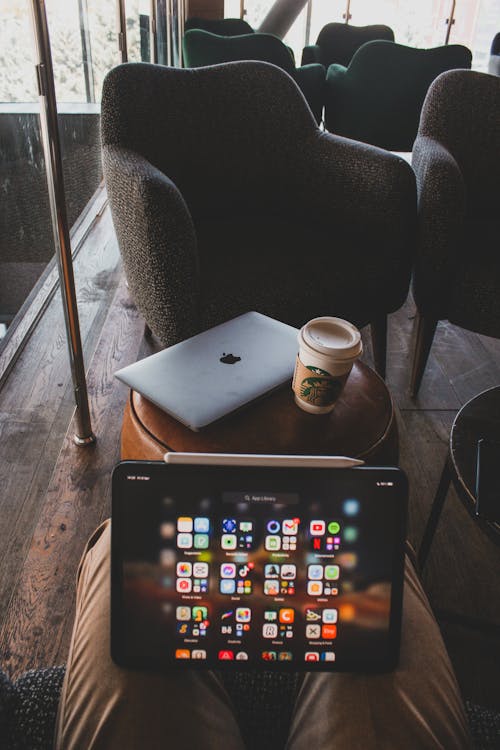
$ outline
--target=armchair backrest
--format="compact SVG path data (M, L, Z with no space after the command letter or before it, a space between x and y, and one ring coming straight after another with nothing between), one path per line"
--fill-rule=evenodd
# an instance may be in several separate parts
M500 33L499 31L493 38L490 50L490 54L499 56L500 54Z
M271 63L281 68L291 75L295 74L295 66L289 51L285 44L279 39L271 34L255 33L229 37L218 35L199 29L191 29L184 34L183 45L185 65L194 68L234 61L255 60Z
M179 69L142 63L122 64L109 71L103 86L101 128L103 149L116 148L125 153L138 153L170 179L184 196L193 216L216 216L233 211L248 215L254 205L267 204L270 211L286 201L287 186L293 179L294 170L299 171L298 158L304 145L317 137L318 128L308 107L293 81L275 66L253 61L231 63L200 69Z
M193 29L200 29L223 36L235 36L253 33L255 31L246 20L238 18L210 19L195 17L190 17L185 24L185 31Z
M334 63L348 66L355 52L364 44L370 41L377 40L394 41L394 31L386 25L373 25L358 27L343 23L329 23L323 27L318 36L317 44L319 48L319 62L327 67Z
M327 122L328 128L334 132L396 151L410 151L417 133L421 109L429 86L440 73L455 68L470 68L472 57L470 50L460 45L451 45L428 49L419 49L381 40L369 42L361 47L355 54L335 95Z
M462 173L466 185L470 211L485 215L492 210L497 216L500 196L499 178L500 174L500 77L467 70L452 70L439 76L430 87L423 107L418 136L427 136L441 143L454 157Z

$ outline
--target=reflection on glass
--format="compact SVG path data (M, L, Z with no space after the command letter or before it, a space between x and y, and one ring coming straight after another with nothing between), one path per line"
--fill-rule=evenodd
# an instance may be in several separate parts
M52 231L40 131L38 95L35 77L35 57L29 0L3 0L0 21L0 141L0 179L2 199L0 203L0 341L4 337L13 320L54 253Z

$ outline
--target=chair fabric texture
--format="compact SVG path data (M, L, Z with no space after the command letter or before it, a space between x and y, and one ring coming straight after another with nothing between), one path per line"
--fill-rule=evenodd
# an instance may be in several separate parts
M302 65L313 63L321 63L327 68L332 64L339 64L347 67L356 51L365 43L375 40L381 40L394 41L394 31L386 25L373 25L358 27L343 23L329 23L322 28L319 34L315 45L308 45L303 49L302 58Z
M490 74L500 76L500 32L494 36L491 46L488 66L488 71Z
M407 297L416 217L416 196L413 170L403 159L383 151L332 136L320 130L293 80L275 66L259 62L235 62L206 68L176 69L139 63L121 65L111 70L104 83L102 105L103 166L112 213L131 294L149 326L166 346L253 309L298 327L311 318L327 314L346 318L361 326L400 307Z
M196 17L190 17L185 24L185 31L193 29L201 29L205 31L223 36L233 36L249 34L255 31L248 22L243 19L236 18L211 19Z
M471 51L460 45L451 45L428 49L413 48L387 41L373 41L365 44L357 51L348 67L333 65L328 68L325 95L325 123L328 131L395 151L411 151L417 132L421 110L429 86L440 73L454 68L470 68L472 59Z
M271 34L254 33L233 37L225 37L197 29L192 29L184 34L183 49L185 66L194 68L241 60L256 60L271 63L285 71L297 82L317 121L321 121L323 108L324 88L326 72L323 66L316 64L296 68L292 55L286 45L278 38Z
M419 229L414 278L414 294L419 313L433 320L445 319L469 330L500 338L500 255L498 251L500 232L500 186L498 178L500 171L500 78L483 73L457 70L444 73L436 79L430 88L423 108L421 121L413 152L413 166L417 177Z

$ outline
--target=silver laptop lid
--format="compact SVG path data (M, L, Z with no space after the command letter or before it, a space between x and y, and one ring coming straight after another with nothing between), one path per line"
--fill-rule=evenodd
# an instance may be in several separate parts
M286 383L292 378L297 350L297 329L256 312L249 312L168 348L115 373L116 377L193 430L198 430Z

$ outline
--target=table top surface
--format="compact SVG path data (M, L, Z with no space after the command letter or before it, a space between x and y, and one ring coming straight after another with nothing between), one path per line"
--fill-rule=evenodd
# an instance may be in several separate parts
M167 414L136 392L132 391L129 407L133 420L128 427L125 420L122 438L122 457L133 458L134 442L141 439L141 430L164 451L210 452L219 453L250 453L300 455L344 455L363 458L377 452L378 446L389 446L386 463L397 463L397 433L391 396L383 380L363 362L357 362L333 411L325 415L312 415L300 409L294 402L294 394L288 385L244 409L208 426L199 432L194 432Z
M458 484L459 492L469 511L473 514L475 519L479 521L475 515L476 485L477 445L479 439L483 438L500 443L500 387L495 387L479 394L463 406L456 416L450 435L450 455ZM491 522L482 521L483 524L496 534L500 535L500 524Z

